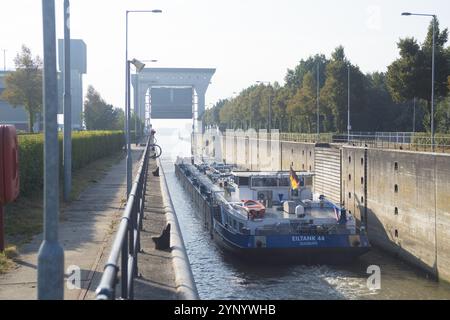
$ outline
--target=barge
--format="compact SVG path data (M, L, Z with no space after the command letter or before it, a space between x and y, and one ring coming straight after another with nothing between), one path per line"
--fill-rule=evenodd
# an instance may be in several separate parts
M183 187L189 194L198 209L198 213L213 240L224 249L249 261L278 262L289 262L338 264L348 262L367 252L371 247L364 227L358 228L354 217L343 208L320 195L312 192L312 172L266 172L236 171L230 166L213 163L192 164L191 159L178 159L175 165L175 172Z

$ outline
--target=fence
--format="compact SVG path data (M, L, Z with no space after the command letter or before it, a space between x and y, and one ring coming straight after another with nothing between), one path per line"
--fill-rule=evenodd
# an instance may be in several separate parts
M121 299L134 299L134 279L138 273L137 261L140 248L140 231L142 228L142 220L144 212L148 165L151 146L149 139L142 157L137 175L132 187L113 245L99 286L96 292L97 296L97 300L114 300L116 296L116 289L118 274L120 270ZM119 268L119 255L121 259Z
M333 143L346 143L357 146L386 149L394 149L398 150L434 152L446 153L450 152L450 136L444 135L435 136L434 147L430 135L421 133L377 133L373 134L363 133L352 133L349 135L333 135Z

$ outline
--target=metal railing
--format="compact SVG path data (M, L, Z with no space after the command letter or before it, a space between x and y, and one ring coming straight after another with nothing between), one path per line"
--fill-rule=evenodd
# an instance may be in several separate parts
M433 147L431 139L428 135L414 133L406 134L407 133L376 134L372 135L368 134L351 134L350 136L346 135L333 135L333 143L348 144L358 146L383 149L390 149L412 151L429 152L433 151ZM450 135L435 136L434 150L435 152L444 153L450 153Z
M142 221L144 212L147 181L148 164L150 156L151 148L150 140L148 140L146 148L140 161L139 169L132 187L114 242L99 285L96 291L96 300L114 300L116 297L116 287L119 283L118 278L119 270L120 274L121 299L134 299L134 279L138 273L137 261L140 250L140 232L142 228ZM120 267L119 264L119 256L120 258Z

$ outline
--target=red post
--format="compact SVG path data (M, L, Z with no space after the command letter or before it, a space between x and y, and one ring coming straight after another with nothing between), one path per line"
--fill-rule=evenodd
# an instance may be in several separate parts
M0 252L4 252L5 247L4 232L4 211L3 206L4 205L0 204Z

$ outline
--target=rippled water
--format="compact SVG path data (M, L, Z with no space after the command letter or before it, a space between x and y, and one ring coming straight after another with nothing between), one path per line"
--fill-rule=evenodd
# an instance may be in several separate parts
M160 137L160 143L164 148L163 167L169 185L169 189L180 224L199 294L202 299L450 299L450 286L440 284L427 278L424 273L377 249L372 250L350 265L342 266L329 266L325 265L315 266L294 265L284 266L247 265L225 252L212 241L200 218L196 217L196 210L189 197L178 183L174 170L174 161L177 155L189 155L190 147L188 141L180 141L177 134ZM369 276L366 272L369 265L378 265L381 269L381 290L369 290L366 283Z

